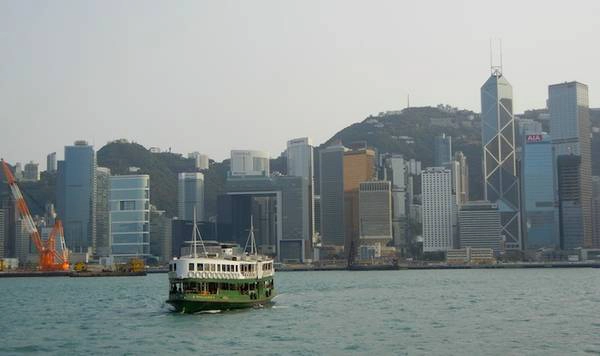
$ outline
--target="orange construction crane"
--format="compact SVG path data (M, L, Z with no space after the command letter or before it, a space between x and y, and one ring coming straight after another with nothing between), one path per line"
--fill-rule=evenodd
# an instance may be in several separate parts
M3 170L6 177L18 210L23 222L25 228L29 233L40 256L39 265L40 269L46 271L69 270L69 260L68 251L64 239L64 234L61 221L57 219L48 239L43 241L30 213L27 205L12 173L7 163L2 159ZM57 252L56 245L57 237L60 243L61 249L60 253Z

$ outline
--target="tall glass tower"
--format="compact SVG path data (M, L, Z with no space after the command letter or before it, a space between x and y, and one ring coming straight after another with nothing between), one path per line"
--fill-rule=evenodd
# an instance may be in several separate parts
M482 142L484 154L483 163L485 181L484 190L484 198L493 203L497 203L499 208L501 217L502 233L505 243L505 249L518 250L522 248L520 212L519 180L517 176L515 153L515 122L513 114L513 98L512 87L502 74L501 69L495 66L490 77L481 88L481 100Z
M550 117L550 126L553 143L556 151L558 168L561 224L561 244L564 249L572 249L580 247L592 248L592 176L589 103L587 85L577 82L567 82L548 86L549 95L548 102Z
M94 148L85 141L77 141L71 146L65 146L64 153L65 161L59 167L59 175L60 179L58 193L63 196L57 197L57 203L64 225L64 232L67 247L76 252L87 252L88 248L95 247L96 229L96 157Z

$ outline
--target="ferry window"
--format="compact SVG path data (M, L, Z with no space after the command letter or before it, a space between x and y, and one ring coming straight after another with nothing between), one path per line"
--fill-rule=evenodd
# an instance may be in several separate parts
M189 263L189 269L190 271L194 271L194 263Z
M221 270L221 265L219 264L217 264L217 271L220 272Z
M216 267L214 266L216 265L212 264L209 266L211 267L211 271L213 271L214 272Z
M177 270L176 265L177 267L177 264L173 264L173 271L176 271Z
M238 265L235 265L235 272L238 272Z
M226 272L230 272L230 265L226 265Z
M199 271L203 271L203 265L199 263L197 265L197 270Z

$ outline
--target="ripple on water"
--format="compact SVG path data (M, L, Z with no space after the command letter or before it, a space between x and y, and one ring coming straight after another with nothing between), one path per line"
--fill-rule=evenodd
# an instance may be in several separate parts
M295 354L300 355L323 354L480 354L483 346L497 353L513 353L517 349L527 353L564 354L580 353L599 354L598 335L600 324L596 315L587 311L600 309L600 289L597 271L590 269L558 270L515 270L501 270L353 272L299 272L278 274L279 293L276 305L264 308L214 314L182 315L174 312L164 303L166 275L155 274L143 277L117 279L107 278L88 279L50 278L0 280L0 313L4 327L0 353L125 354ZM34 297L40 289L45 292L42 300ZM39 342L32 341L33 333Z

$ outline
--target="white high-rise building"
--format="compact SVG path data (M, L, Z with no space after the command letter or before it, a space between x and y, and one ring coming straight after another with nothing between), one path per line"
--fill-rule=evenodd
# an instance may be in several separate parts
M263 151L249 150L231 150L231 168L230 172L231 176L270 176L270 167L269 154Z
M196 220L200 221L204 221L204 174L195 172L193 173L179 173L178 178L178 215L179 219L192 221L194 218L194 209L196 213Z
M208 169L209 167L209 158L207 155L199 153L200 152L192 152L188 154L188 158L190 159L194 159L195 168L201 170Z
M453 229L452 223L453 219L454 204L452 190L452 173L450 170L438 167L434 167L423 170L421 175L422 189L422 208L423 230L423 252L443 252L452 247Z
M307 178L312 184L313 176L313 149L312 142L308 137L289 140L287 143L287 168L289 176L299 176Z

